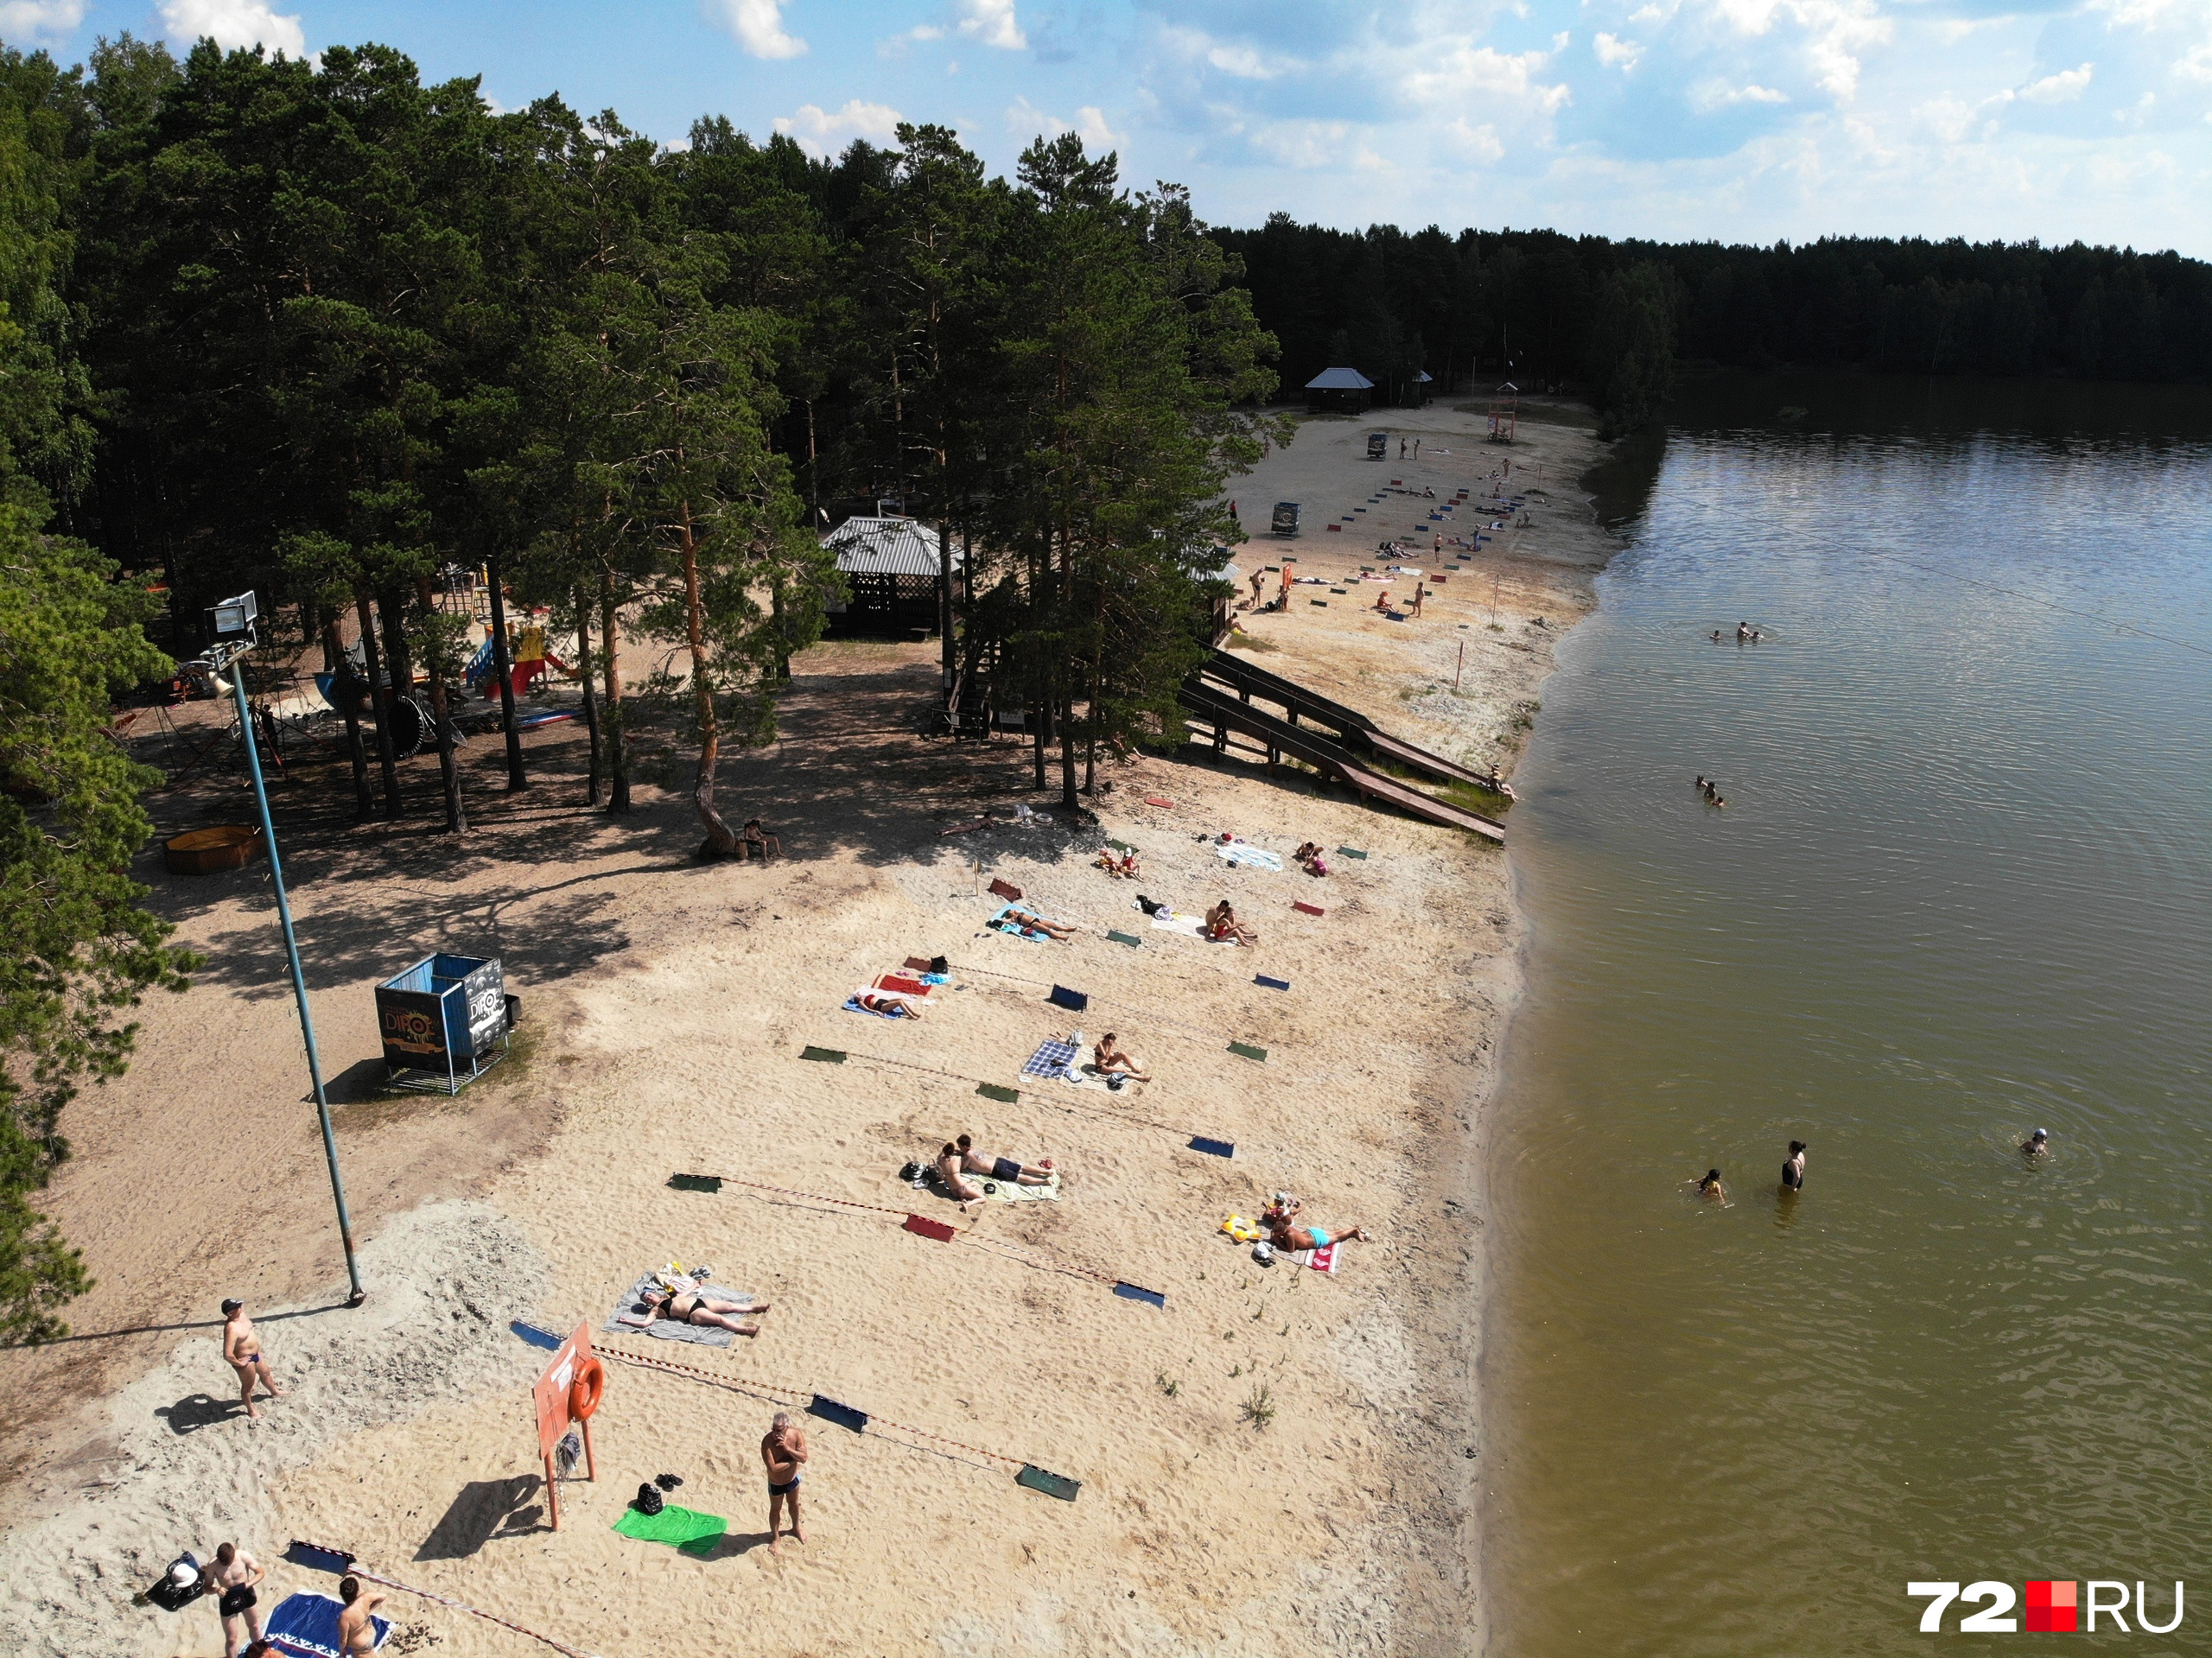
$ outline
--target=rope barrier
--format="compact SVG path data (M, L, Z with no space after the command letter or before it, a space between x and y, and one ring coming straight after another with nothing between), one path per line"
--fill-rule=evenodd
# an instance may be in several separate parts
M1042 1270L1055 1271L1112 1286L1127 1281L1107 1273L1070 1262L1038 1258L997 1240L974 1236L972 1229L952 1227L950 1223L938 1223L952 1234L952 1241L992 1249ZM823 1194L817 1194L734 1177L687 1175L671 1178L709 1180L896 1217L903 1222L910 1217L912 1211Z
M404 1592L501 1626L535 1640L571 1658L596 1658L593 1655L539 1633L502 1617L468 1605L442 1595L396 1580L359 1566L350 1553L294 1540L294 1548L311 1550L343 1562L343 1569L355 1577Z
M1034 1089L1018 1089L1024 1100L1074 1115L1087 1115L1120 1122L1150 1128L1179 1136L1194 1136L1194 1130L1129 1114L1093 1107L1087 1108L1046 1096ZM977 1087L995 1086L933 1066L861 1053L848 1050L837 1050L845 1053L848 1058L935 1074L957 1081L977 1083Z

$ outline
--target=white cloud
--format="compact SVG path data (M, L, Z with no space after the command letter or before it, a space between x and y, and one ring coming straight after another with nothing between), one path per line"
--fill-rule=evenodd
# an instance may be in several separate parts
M884 105L869 103L855 98L833 113L813 104L803 105L792 116L776 118L772 124L777 133L789 136L811 154L824 156L841 149L854 138L864 138L880 143L893 140L902 117L899 111Z
M37 36L60 36L73 31L82 21L87 10L88 0L0 0L0 38L23 40Z
M1460 47L1436 55L1434 67L1414 72L1405 79L1408 93L1424 103L1457 103L1472 98L1517 106L1524 111L1548 118L1571 101L1571 91L1565 82L1547 85L1536 77L1568 43L1567 35L1555 35L1552 50L1506 54L1489 47Z
M1620 67L1624 73L1632 70L1644 48L1637 42L1620 39L1607 32L1599 31L1594 37L1593 48L1598 60L1607 67Z
M702 0L708 17L730 32L750 55L768 60L794 58L808 52L807 41L784 30L781 16L784 0Z
M979 40L984 46L1008 50L1020 50L1028 44L1016 18L1015 0L961 0L962 17L957 25L959 34Z
M210 36L225 49L248 48L259 45L300 60L307 56L303 30L299 16L276 16L265 0L162 0L159 10L168 39L185 45Z
M1358 147L1352 143L1354 130L1350 123L1335 120L1295 119L1267 124L1252 135L1253 147L1280 164L1301 170L1326 169L1351 158Z
M2055 73L2032 82L2018 90L2018 98L2030 102L2053 104L2077 100L2082 94L2093 79L2094 65L2085 61L2075 69Z
M1238 79L1262 80L1272 79L1306 67L1296 58L1265 54L1248 43L1218 41L1201 29L1170 24L1160 29L1160 38L1186 62L1202 62Z
M1817 82L1840 101L1847 101L1856 95L1862 53L1893 38L1891 21L1882 14L1877 0L1706 0L1709 12L1742 34L1764 38L1783 19L1795 23L1806 35L1805 51Z
M1005 111L1008 130L1015 138L1026 140L1039 136L1055 137L1071 131L1080 137L1087 151L1118 150L1126 145L1125 137L1112 130L1099 106L1083 106L1077 111L1077 119L1071 124L1036 107L1022 96Z
M1753 83L1739 87L1732 86L1724 80L1714 79L1703 82L1692 89L1689 98L1692 107L1700 113L1709 113L1715 110L1749 104L1777 105L1789 103L1788 93Z

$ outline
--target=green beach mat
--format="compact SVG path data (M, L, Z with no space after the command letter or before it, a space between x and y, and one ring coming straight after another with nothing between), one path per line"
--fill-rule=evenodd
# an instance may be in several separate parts
M726 1519L672 1504L664 1506L659 1514L648 1516L633 1507L626 1508L612 1529L634 1540L666 1544L692 1554L709 1553L729 1528Z
M1106 936L1109 940L1131 947L1141 947L1141 942L1137 937L1115 931L1109 931Z

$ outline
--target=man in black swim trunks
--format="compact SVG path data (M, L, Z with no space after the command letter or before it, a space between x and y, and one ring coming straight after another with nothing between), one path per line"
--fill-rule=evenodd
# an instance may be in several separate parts
M257 1608L255 1587L265 1579L266 1572L249 1554L238 1550L233 1543L226 1541L219 1546L207 1579L209 1589L219 1596L217 1606L224 1635L226 1658L237 1658L240 1648L239 1623L242 1618L251 1643L260 1643L264 1638L263 1623Z
M809 1458L805 1436L787 1412L778 1412L760 1446L766 1469L769 1496L769 1544L772 1554L780 1553L778 1547L779 1509L788 1502L791 1534L798 1542L804 1543L800 1512L799 1490L802 1466Z

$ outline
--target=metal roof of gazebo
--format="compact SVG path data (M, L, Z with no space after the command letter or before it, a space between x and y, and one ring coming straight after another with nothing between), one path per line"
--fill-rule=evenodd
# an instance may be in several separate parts
M935 527L911 518L856 516L849 518L823 537L823 545L834 552L836 569L849 574L938 577L941 574L939 537ZM952 549L953 569L963 568L961 549Z
M1353 368L1344 366L1333 366L1325 369L1306 384L1307 390L1372 390L1374 383Z

